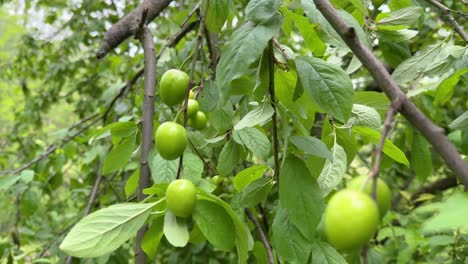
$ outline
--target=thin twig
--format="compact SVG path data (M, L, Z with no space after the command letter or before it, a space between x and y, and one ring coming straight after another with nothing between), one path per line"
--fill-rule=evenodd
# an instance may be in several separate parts
M267 253L268 259L268 263L270 264L274 264L274 260L275 261L272 249L265 234L258 221L254 216L252 212L247 208L245 210L246 215L255 226L258 234L264 246Z
M181 28L185 27L185 26L189 20L190 20L194 13L199 11L201 3L200 1L199 3L195 5L195 6L187 16L184 20L180 26Z
M280 168L279 157L279 147L277 127L277 121L276 98L275 94L274 75L274 62L275 60L274 55L273 40L270 40L268 45L269 61L269 90L271 105L273 109L272 124L273 133L272 134L273 138L274 152L274 178L277 182L279 187L279 172Z
M436 125L429 119L408 99L388 73L384 66L368 48L361 42L356 33L355 29L346 23L329 1L325 0L314 0L317 7L327 20L341 37L352 51L360 60L364 67L366 68L386 94L392 101L399 100L403 101L400 108L400 112L413 126L417 128L432 145L445 161L447 165L460 180L468 190L468 164L465 163L456 149L448 139L444 130Z
M425 0L429 3L441 10L442 14L442 16L461 37L465 42L466 43L468 43L468 36L466 32L464 30L453 17L450 13L451 12L457 12L452 10L451 10L447 7L441 3L435 0Z
M192 148L205 165L210 171L213 175L217 175L217 173L212 167L204 158L197 148L194 145L190 139L188 139L189 143L192 147Z

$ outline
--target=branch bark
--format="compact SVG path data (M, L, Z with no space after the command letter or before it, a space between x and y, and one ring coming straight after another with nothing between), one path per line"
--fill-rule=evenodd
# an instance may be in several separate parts
M100 47L97 52L97 58L102 58L121 43L129 37L136 35L142 23L147 24L158 16L169 4L172 0L144 0L136 9L126 16L110 27L106 33L103 41ZM145 21L143 21L143 13L146 9L148 13L146 17Z
M429 3L442 11L442 16L461 37L468 45L468 36L467 34L450 13L451 12L453 12L458 13L455 11L450 9L441 3L435 0L425 0ZM458 14L462 14L461 12Z
M268 45L269 61L269 91L271 103L273 109L272 124L273 133L272 131L274 150L274 178L277 182L279 187L279 172L280 168L279 155L279 145L277 131L278 131L277 124L277 119L276 98L275 94L274 75L274 68L275 60L274 53L273 40L270 40Z
M144 74L145 78L144 89L144 93L142 130L142 143L140 161L140 170L138 194L138 201L142 201L147 196L142 193L144 189L150 187L150 171L148 161L149 152L153 143L153 128L154 106L154 99L156 80L155 71L156 73L156 61L153 38L150 31L146 25L142 25L141 31L139 32L138 37L144 49ZM138 231L136 243L135 256L135 264L144 264L147 258L141 248L141 244L143 237L147 229L146 225ZM144 10L142 14L144 16L145 12Z
M275 261L272 249L264 232L259 223L251 211L247 208L245 210L246 215L255 226L258 234L264 246L267 253L268 258L268 262L269 264L273 264L276 262Z
M314 0L316 6L346 43L353 52L360 60L365 68L370 72L373 77L391 100L394 101L401 97L402 103L400 111L405 118L423 134L445 161L447 165L468 190L468 165L461 159L460 155L444 134L444 130L433 123L408 99L388 73L383 65L370 50L361 43L354 29L346 23L329 1L325 0Z

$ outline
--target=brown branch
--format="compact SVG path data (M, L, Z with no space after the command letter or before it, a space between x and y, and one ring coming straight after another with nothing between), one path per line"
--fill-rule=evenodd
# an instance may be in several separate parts
M359 58L363 65L370 73L391 100L394 101L401 97L402 103L400 111L407 120L420 131L442 157L448 166L460 180L468 190L468 165L461 159L460 155L455 148L450 142L444 133L444 130L431 122L403 93L398 86L385 69L384 65L380 62L372 52L363 45L356 34L354 28L350 27L337 12L330 2L325 0L314 0L315 4L328 21L347 44L354 54Z
M275 260L272 249L264 232L256 218L254 216L252 212L247 208L245 210L246 215L255 226L258 234L264 246L267 253L268 259L268 263L270 264L274 264Z
M274 75L274 66L275 60L274 53L273 40L270 40L268 45L269 61L269 91L271 103L273 110L272 123L272 127L273 133L272 133L274 149L274 178L279 186L279 172L280 168L279 155L279 149L277 121L276 98L275 94Z
M147 10L148 13L146 19L144 20L144 24L147 24L158 16L169 4L172 0L144 0L136 9L113 25L109 28L105 35L100 47L97 52L97 58L102 58L121 43L128 38L136 34L140 27L139 27L142 22L143 14L144 10Z
M435 0L425 0L429 3L442 11L442 16L461 37L465 42L466 43L468 43L468 36L466 32L464 30L453 17L450 13L450 12L454 12L458 13L459 12L450 9L441 3Z

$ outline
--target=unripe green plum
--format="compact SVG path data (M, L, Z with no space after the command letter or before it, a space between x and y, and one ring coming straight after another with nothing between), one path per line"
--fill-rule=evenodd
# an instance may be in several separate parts
M383 180L379 178L377 182L377 203L379 210L380 216L383 217L389 209L391 205L391 192L387 184ZM361 190L371 197L372 197L372 179L369 180L365 187L363 186L366 180L367 176L362 175L352 179L348 184L346 188L352 190L361 191Z

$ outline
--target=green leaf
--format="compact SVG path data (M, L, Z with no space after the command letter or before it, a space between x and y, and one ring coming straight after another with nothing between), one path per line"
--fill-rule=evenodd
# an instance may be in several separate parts
M324 142L319 139L309 136L293 136L291 137L290 138L291 142L298 148L305 152L304 153L319 157L324 158L331 160L333 160L333 155L325 144Z
M250 0L246 8L246 16L247 20L250 20L257 24L266 22L272 18L275 14L282 2L281 0Z
M138 130L137 126L136 126L135 122L129 122L131 121L127 122L119 122L113 123L116 125L113 125L110 129L111 135L114 137L127 137L135 134Z
M465 112L454 120L449 124L449 128L454 130L457 129L463 130L468 128L468 111Z
M401 163L409 167L409 162L402 150L401 150L396 146L388 139L385 139L385 142L383 148L383 153L397 162ZM364 138L369 140L371 142L376 145L379 143L381 135L380 133L370 128L366 127L355 126L352 131L360 135Z
M435 232L453 231L461 229L468 229L468 210L465 209L468 208L468 193L457 192L450 197L445 201L441 203L437 206L439 213L432 217L423 224L422 231L430 233Z
M124 167L128 162L135 148L135 136L126 138L123 142L113 148L108 154L103 161L102 174L106 175L116 171Z
M194 183L196 185L197 185L201 178L204 169L202 160L196 155L189 152L185 152L183 157L184 161L183 162L183 178L188 179Z
M322 56L325 54L327 46L321 39L316 31L316 27L309 22L309 19L301 15L292 12L288 10L292 17L293 15L294 22L299 31L304 39L304 43L307 47L311 51L317 56Z
M255 165L241 171L235 176L233 181L234 185L234 188L239 192L252 182L256 180L262 176L269 168L268 166L262 165Z
M220 32L229 14L229 8L231 0L206 0L201 3L208 3L208 10L205 19L205 24L207 28L210 32ZM202 6L202 10L204 10L205 6Z
M385 95L385 94L379 92L365 91L360 91L362 92L358 92L354 93L353 98L353 104L358 104L365 105L372 108L377 110L379 113L381 117L385 117L387 111L390 105L390 101L389 100Z
M127 180L125 186L125 194L127 199L136 191L138 187L140 170L138 167Z
M220 104L215 108L211 114L210 122L211 124L219 133L224 134L228 129L232 128L232 122L234 111L231 103L229 101L225 104Z
M205 191L205 192L210 193L216 190L217 186L212 183L208 180L203 178L201 178L198 183L197 187Z
M185 219L177 217L167 210L164 218L164 222L163 231L166 238L171 245L175 247L184 247L188 243L189 239L189 234L187 224Z
M138 230L143 226L152 209L157 203L146 203L142 204L130 203L117 204L94 212L85 217L74 226L66 236L59 248L71 256L83 258L92 258L107 254L115 250L126 241L135 235Z
M214 202L223 207L230 216L235 228L236 234L236 244L238 259L238 263L241 264L247 263L249 247L249 241L250 233L247 227L244 222L239 219L239 218L232 209L231 206L224 201L217 197L213 195L206 193L201 192L202 196L199 196L199 200L204 199Z
M347 262L341 254L337 252L334 248L327 243L318 240L314 240L314 241L312 245L312 263L334 264L347 264Z
M270 103L268 101L264 101L262 104L256 107L245 115L234 127L235 130L240 130L247 127L252 127L267 121L270 119L274 112L274 110Z
M274 248L277 253L285 262L287 261L290 263L308 263L311 251L311 243L301 233L291 221L288 217L288 213L285 209L278 207L276 211L276 215L273 222L272 227L272 241ZM291 243L292 240L295 243Z
M353 117L357 118L353 121L353 125L362 126L366 126L372 128L376 130L380 128L382 121L379 113L373 108L369 107L365 105L357 104L353 104L352 113Z
M306 237L313 237L315 232L316 227L320 221L322 215L325 208L325 204L323 200L321 191L315 179L310 174L303 161L291 155L289 155L286 159L280 171L280 182L279 189L280 205L289 212L289 219L301 232Z
M258 204L264 201L267 197L270 191L274 184L272 179L266 178L259 178L245 187L242 191L241 196L241 205L246 208L253 207Z
M239 144L243 145L248 149L256 156L263 159L263 160L267 160L269 156L270 150L270 143L267 137L260 131L256 128L251 127L247 127L240 130L233 130L233 139Z
M317 179L318 185L319 185L323 195L324 196L328 195L341 181L346 171L347 167L347 158L345 150L338 144L334 144L331 150L333 156L333 160L326 160L324 167L321 172Z
M305 90L309 96L315 103L319 107L331 115L340 120L347 120L351 114L352 104L352 97L354 92L351 81L345 71L337 66L326 62L320 59L311 57L296 57L296 65L299 76Z
M221 206L214 202L206 200L198 200L193 215L193 217L200 230L209 242L217 249L225 251L229 251L233 249L235 245L236 234L234 229L232 227L233 223L229 214Z
M20 180L21 176L19 175L6 175L8 176L4 176L0 177L0 190L6 190Z
M167 160L163 158L158 154L156 153L156 149L153 147L150 151L149 158L148 156L148 161L154 184L155 183L171 182L176 179L178 169L179 159L173 160Z
M230 174L237 165L243 155L242 147L233 140L229 140L223 147L219 156L217 168L218 173L222 176L226 176Z
M222 51L222 55L217 67L216 74L217 85L219 89L222 89L222 96L225 100L230 92L230 85L233 80L241 77L249 72L249 66L259 58L270 39L277 33L281 26L282 17L278 14L271 18L268 22L257 25L255 23L248 21L235 31L228 40Z
M411 39L416 36L419 32L415 30L405 29L395 30L391 30L379 28L375 31L379 39L380 40L388 42L394 42L398 43L399 42L403 42Z
M382 26L394 26L399 25L410 26L418 22L422 12L423 11L421 7L413 6L405 8L392 12L388 13L382 18L380 14L376 19L376 23L377 27Z
M435 96L434 104L437 106L442 106L448 102L452 97L454 90L455 85L460 81L461 76L462 76L467 73L468 73L468 68L464 68L456 72L449 77L442 81L439 85L436 92Z
M400 42L400 43L391 42L380 40L379 43L379 47L385 60L391 67L396 68L397 68L400 63L411 57L411 53L409 48L407 44L405 43Z
M156 255L158 246L163 235L164 218L162 217L157 217L157 218L153 220L149 228L146 232L142 240L141 245L142 250L143 250L150 259L154 259Z
M415 130L413 132L413 140L411 150L411 167L414 171L418 179L423 182L431 175L432 171L432 158L430 148L430 146L423 136Z
M206 113L211 112L215 109L219 100L218 89L214 80L207 80L204 85L204 87L201 93L197 96L196 100L199 102L200 110Z

